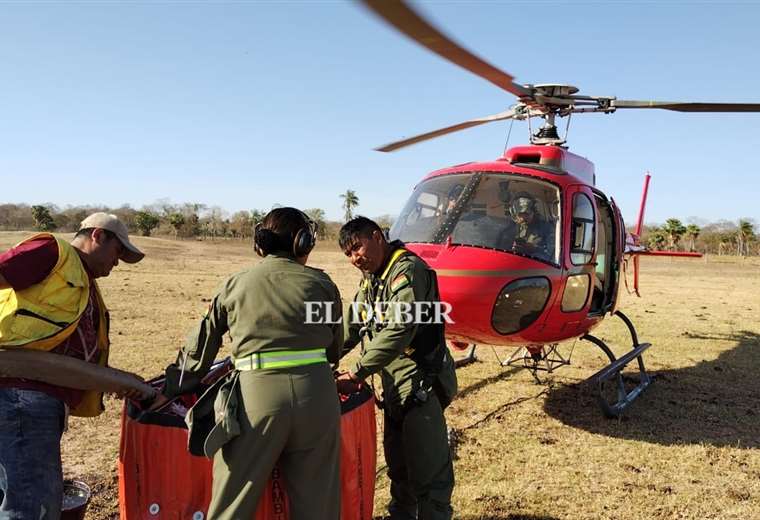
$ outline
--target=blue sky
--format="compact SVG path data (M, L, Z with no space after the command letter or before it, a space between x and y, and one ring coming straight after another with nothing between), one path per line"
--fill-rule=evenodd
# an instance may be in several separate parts
M198 202L228 210L267 209L276 204L323 208L332 219L342 216L338 194L353 188L360 198L359 212L370 216L397 214L414 185L427 171L468 161L494 159L501 154L510 123L493 123L387 154L372 151L374 147L405 136L502 111L514 102L512 95L416 46L352 2L2 2L0 11L0 202L129 205L137 208L165 197L176 203ZM415 3L426 16L456 40L522 83L571 83L584 94L678 101L760 102L760 4L756 2L445 2ZM629 223L636 214L644 171L653 175L646 221L663 222L667 217L717 219L759 218L760 114L685 114L658 110L622 111L612 115L590 114L572 118L569 149L596 162L598 185L618 201ZM511 145L527 142L527 123L514 123Z

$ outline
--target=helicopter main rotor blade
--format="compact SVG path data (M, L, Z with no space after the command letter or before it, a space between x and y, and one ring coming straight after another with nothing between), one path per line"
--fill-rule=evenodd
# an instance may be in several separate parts
M447 60L489 81L495 85L519 97L531 95L531 90L513 82L513 77L479 58L469 51L460 46L429 23L402 0L361 0L369 9L405 35Z
M625 100L613 100L610 104L616 108L644 108L663 109L684 112L760 112L760 104L740 103L705 103L683 102L651 101Z
M461 130L488 123L513 118L518 113L514 108L509 110L493 115L467 121L432 131L405 139L390 143L375 149L378 151L389 152L424 141Z

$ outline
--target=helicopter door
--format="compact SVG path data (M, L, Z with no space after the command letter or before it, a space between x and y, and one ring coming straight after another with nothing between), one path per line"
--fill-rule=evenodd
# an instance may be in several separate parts
M620 257L622 250L622 243L620 239L622 235L622 219L618 210L613 201L608 200L601 192L594 191L594 196L597 209L596 220L596 253L591 304L589 314L601 314L611 309L616 301L619 278Z
M623 255L625 247L626 228L620 211L613 198L610 198L610 202L614 215L615 232L616 232L614 263L612 264L613 274L611 278L613 285L610 289L609 312L613 313L616 308L620 283L621 269L623 265Z
M563 313L579 313L587 309L592 292L594 277L594 263L597 235L597 212L595 206L595 195L588 186L570 186L567 191L567 213L570 218L566 220L567 224L567 235L566 242L569 246L565 257L566 275L565 285L561 299L561 309Z

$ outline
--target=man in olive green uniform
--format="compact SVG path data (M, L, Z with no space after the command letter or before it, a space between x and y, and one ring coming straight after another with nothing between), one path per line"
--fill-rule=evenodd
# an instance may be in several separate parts
M290 501L290 519L339 519L339 492L340 408L330 362L337 363L343 342L342 324L307 319L305 302L326 302L332 305L334 315L340 317L341 301L338 289L326 274L319 270L305 266L306 257L299 258L285 252L275 243L261 263L228 279L212 302L200 325L191 335L175 363L167 368L163 401L196 388L211 366L227 331L231 338L231 353L236 370L224 381L214 401L216 425L205 442L206 456L213 456L213 491L207 518L236 520L251 518L274 465L279 460Z
M363 353L354 366L338 378L339 389L345 390L376 373L381 373L384 399L384 449L391 484L390 519L448 520L452 517L451 499L454 483L453 468L443 410L456 393L456 378L453 361L445 345L442 320L437 324L433 304L439 301L436 275L419 257L404 249L401 242L388 243L378 225L369 219L357 217L344 225L340 233L340 245L353 264L365 274L345 322L346 341L343 356L361 341ZM420 304L432 311L419 323L409 318ZM384 317L369 309L367 304L374 305ZM405 317L398 313L412 310Z

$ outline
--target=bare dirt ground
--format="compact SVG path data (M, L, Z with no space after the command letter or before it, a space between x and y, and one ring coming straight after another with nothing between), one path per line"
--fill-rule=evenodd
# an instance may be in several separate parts
M638 326L640 339L654 344L646 354L647 365L656 381L622 419L608 420L602 417L584 380L604 365L603 357L586 341L574 345L572 366L563 368L538 385L527 372L501 369L491 348L481 348L479 362L459 371L461 394L446 412L449 423L458 433L454 505L458 519L621 519L636 518L741 519L760 518L760 392L757 387L760 362L760 260L714 257L707 260L642 259L642 299L623 295L622 307ZM173 359L187 332L204 311L218 284L227 276L257 261L248 243L179 241L156 238L137 238L148 256L138 265L120 265L101 285L112 319L112 365L133 370L147 377L156 375ZM106 414L94 419L74 419L63 441L63 460L66 474L85 480L95 491L88 519L118 518L116 466L121 403L109 397ZM324 269L334 278L346 300L352 297L359 276L332 244L320 244L309 263ZM608 318L595 332L620 354L626 350L627 332L619 321ZM387 484L380 457L375 514L380 514L387 499ZM0 233L0 251L20 240L22 233ZM502 359L511 351L495 350ZM574 344L562 346L566 355Z

